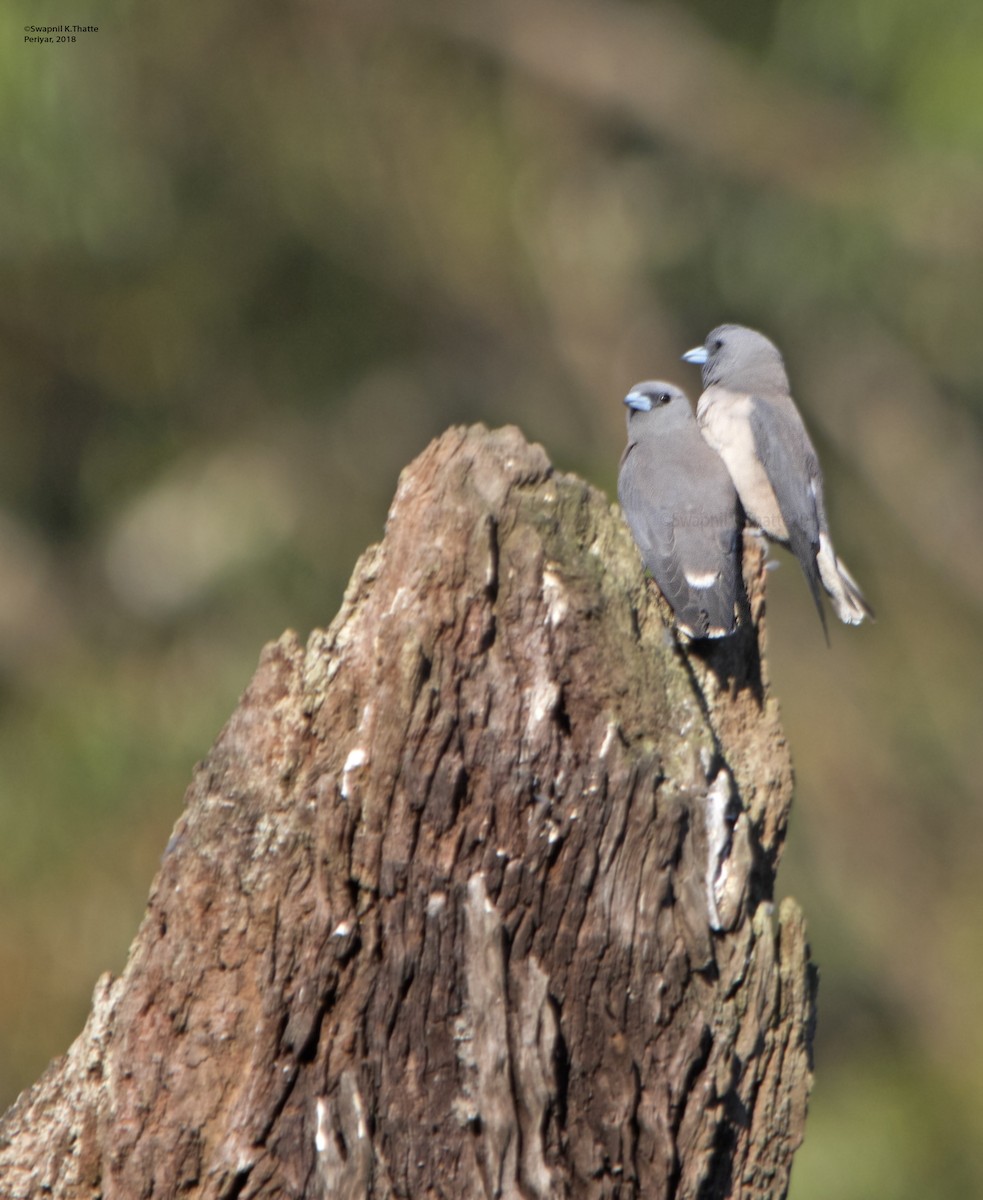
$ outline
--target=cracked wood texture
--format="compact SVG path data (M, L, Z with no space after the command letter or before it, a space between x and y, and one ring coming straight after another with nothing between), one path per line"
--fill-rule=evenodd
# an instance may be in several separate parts
M771 895L791 798L790 762L762 662L763 576L761 549L746 539L744 628L734 639L681 647L669 632L671 614L642 565L617 508L579 479L561 474L516 429L452 428L403 472L382 543L362 556L335 622L302 645L292 633L267 647L239 706L194 776L122 977L101 979L82 1035L10 1109L0 1125L0 1193L8 1197L252 1197L421 1198L782 1197L801 1136L810 1084L814 985L800 912L789 900L776 912Z

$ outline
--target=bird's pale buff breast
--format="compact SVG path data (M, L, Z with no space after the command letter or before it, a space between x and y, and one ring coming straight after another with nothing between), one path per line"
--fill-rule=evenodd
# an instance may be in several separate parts
M782 517L774 491L756 452L751 424L752 397L747 394L734 393L717 386L711 386L703 392L697 407L697 419L704 436L711 447L717 451L725 462L749 519L760 527L771 537L780 541L788 541L788 530Z

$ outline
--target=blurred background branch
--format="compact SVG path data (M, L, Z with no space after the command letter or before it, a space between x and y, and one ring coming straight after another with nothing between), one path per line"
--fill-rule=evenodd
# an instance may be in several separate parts
M454 421L512 422L612 495L624 433L621 395L636 380L662 375L698 393L698 375L677 359L722 319L760 326L784 349L798 401L824 457L835 542L880 613L875 627L836 631L828 654L797 571L785 565L770 576L770 660L798 770L798 797L782 879L804 904L822 980L816 1092L791 1196L910 1197L977 1193L983 1185L983 1034L977 1015L983 1002L983 812L975 750L982 722L983 337L983 10L963 0L925 4L804 0L586 3L260 5L219 0L179 23L166 8L123 5L75 46L23 46L18 29L39 15L17 0L1 48L0 117L6 151L0 182L0 951L0 1094L9 1101L78 1030L97 974L121 966L194 760L208 747L268 638L328 622L358 551L379 537L399 469L435 434Z

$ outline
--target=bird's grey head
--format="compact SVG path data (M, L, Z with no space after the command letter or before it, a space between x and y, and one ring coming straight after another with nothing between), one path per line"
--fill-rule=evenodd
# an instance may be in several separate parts
M628 409L627 418L629 431L635 432L658 426L660 430L694 420L692 408L686 395L675 385L662 381L648 381L635 384L623 400Z
M701 366L704 388L719 385L735 391L763 394L776 391L788 392L788 380L781 354L772 342L762 334L744 326L730 324L719 326L709 333L703 346L697 347L682 356L683 360Z

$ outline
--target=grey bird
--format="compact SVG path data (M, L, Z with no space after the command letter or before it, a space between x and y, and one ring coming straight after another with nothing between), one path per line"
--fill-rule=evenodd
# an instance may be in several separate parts
M819 587L826 591L840 620L856 625L874 614L856 583L833 549L825 509L822 474L816 452L792 397L783 358L769 338L747 327L729 324L712 329L704 344L682 355L685 361L702 366L703 392L697 406L697 419L705 440L725 461L748 518L772 539L789 547L802 567L829 641Z
M692 638L719 638L736 632L735 608L740 582L739 539L743 520L736 492L723 462L700 435L689 399L676 387L666 382L650 381L636 384L626 396L628 441L620 462L618 494L621 507L644 562L673 610L678 628Z

